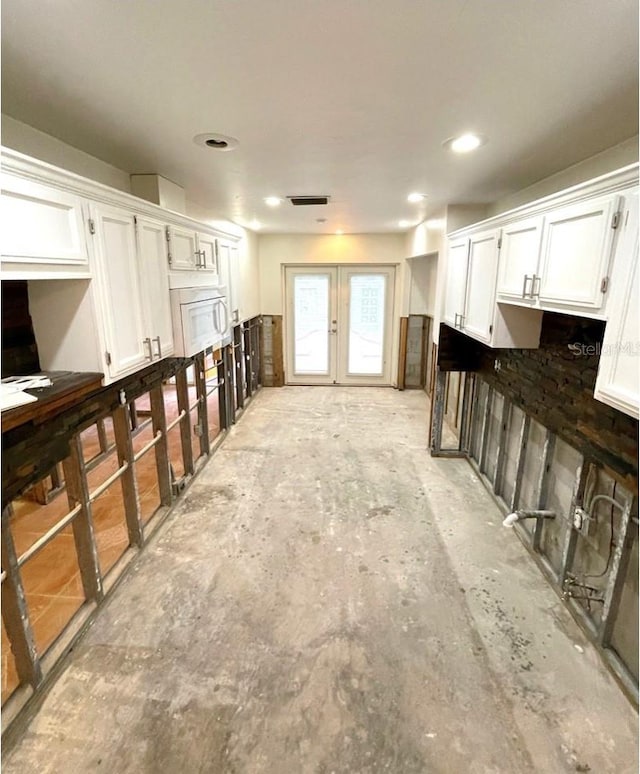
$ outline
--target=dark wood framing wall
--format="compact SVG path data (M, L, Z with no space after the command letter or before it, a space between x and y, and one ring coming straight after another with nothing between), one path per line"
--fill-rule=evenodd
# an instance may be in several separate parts
M2 548L2 620L9 640L20 684L2 707L3 730L40 694L64 654L68 651L106 595L173 506L186 484L195 476L261 385L261 318L255 318L234 328L232 344L214 352L202 352L192 358L170 358L91 394L77 404L39 422L27 422L3 433ZM36 646L22 579L23 567L71 524L85 601L53 645L43 654ZM22 493L55 473L57 491L67 490L68 512L20 555L16 549L10 526L11 502ZM106 574L101 572L92 517L92 504L107 488L120 481L130 548ZM84 460L80 436L82 431L96 424L102 452L106 452L103 423L108 418L113 426L118 469L91 492L88 477L89 467ZM142 525L135 463L154 449L160 506L148 523ZM150 416L144 423L153 429L152 439L135 453L132 440L139 429L139 416L134 404L137 398L149 394ZM184 474L176 478L169 459L167 437L174 427L180 436ZM221 433L212 444L208 431L207 398L216 391ZM167 422L162 383L174 379L179 413L171 422ZM187 374L192 372L195 383L195 401L191 405ZM192 423L199 441L196 454L192 446ZM217 372L215 378L207 377L206 363Z
M466 457L505 514L520 509L552 509L555 518L517 521L514 529L552 585L599 650L631 699L638 703L637 573L638 541L638 421L592 398L604 323L569 316L545 313L539 350L491 350L446 326L441 326L430 434L432 455ZM466 378L459 380L461 409L455 448L446 448L442 441L447 402L447 387L457 372ZM587 525L576 523L576 509L585 511L589 517ZM559 481L572 482L561 497Z

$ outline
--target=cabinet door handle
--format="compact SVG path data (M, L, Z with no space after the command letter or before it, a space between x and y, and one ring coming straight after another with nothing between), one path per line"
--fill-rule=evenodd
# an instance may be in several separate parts
M146 359L153 361L153 357L151 339L148 337L142 340L145 347L148 347L148 355L146 355Z
M158 337L154 337L153 341L157 343L157 347L158 353L157 351L157 356L160 360L162 358L162 354L160 336L156 336Z
M457 328L458 326L458 313L455 313L454 316L454 328Z
M459 327L461 331L463 329L465 316L461 314L459 316L460 318L460 320Z
M527 287L527 283L530 279L532 283L532 290L533 288L533 280L535 276L524 275L523 287L522 292L522 297L523 299L527 297L530 293L528 294L526 289Z
M541 277L534 274L532 278L531 298L539 298L540 294L541 282ZM537 291L536 288L536 281L537 283Z

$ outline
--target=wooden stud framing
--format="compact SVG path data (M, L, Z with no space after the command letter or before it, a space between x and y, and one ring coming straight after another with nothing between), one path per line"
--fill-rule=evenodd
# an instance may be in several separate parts
M506 397L503 396L503 406L498 444L497 458L494 482L494 490L496 494L501 495L503 488L504 466L505 468L507 440L511 413L511 404Z
M577 469L569 512L570 521L566 531L562 554L562 563L559 578L560 585L564 590L564 585L568 575L572 568L574 559L578 536L578 532L573 525L572 518L575 508L582 505L585 490L590 470L590 463L583 459L583 464Z
M69 444L69 455L63 462L63 466L69 507L73 509L76 505L81 505L81 512L73 521L73 532L79 566L85 597L89 600L100 601L104 595L92 517L92 507L89 497L88 486L80 436L76 435Z
M446 381L447 373L438 369L436 375L436 379L432 409L432 413L430 445L431 454L436 456L441 452L442 440L442 433L444 417L445 403Z
M185 475L193 475L194 467L193 452L191 442L190 418L189 405L189 398L186 369L181 369L176 375L176 388L178 408L179 412L185 411L186 413L180 423L180 433Z
M141 520L138 489L134 466L134 455L127 406L119 406L113 411L112 415L117 455L119 466L127 465L121 477L121 483L129 541L132 546L142 547L144 540Z
M242 326L238 325L233 329L233 349L234 371L235 400L238 410L244 408L244 366Z
M604 597L604 604L598 636L600 644L606 647L610 642L627 574L635 532L631 524L632 498L628 498L623 511L608 579Z
M99 442L100 451L104 454L108 451L109 447L108 436L107 437L106 427L104 419L101 419L96 422L96 425Z
M281 315L275 316L272 316L272 351L273 387L279 387L284 386L284 367L283 344L283 320Z
M198 411L199 442L201 455L209 456L210 450L210 445L208 425L207 391L205 373L205 357L203 352L196 357L194 366L195 372L196 390L199 402Z
M527 450L530 425L530 417L523 413L523 420L520 433L518 453L516 467L516 476L510 506L512 511L516 509L519 503L521 489Z
M549 483L549 474L555 448L556 438L555 434L548 430L546 432L540 471L537 486L537 508L542 510L547 506ZM541 552L541 543L544 526L544 519L539 518L535 520L535 524L532 541L534 551Z
M399 390L405 390L405 385L406 372L407 352L408 328L409 321L409 317L400 317L400 333L399 350L398 373L397 382Z
M31 684L34 688L42 681L42 672L29 617L25 594L19 570L10 524L10 509L6 508L2 511L1 542L2 567L6 575L1 588L2 617L15 659L16 669L21 682Z
M244 385L247 399L251 397L253 390L253 358L252 335L252 328L250 323L245 323L243 330L243 344L245 384Z
M481 436L481 445L479 453L479 467L482 473L485 474L486 462L486 456L488 444L488 438L490 426L490 418L493 394L493 390L491 386L487 385L486 403L485 404L482 423Z
M167 425L162 384L159 384L149 390L152 421L152 428L154 437L161 432L161 437L155 448L156 469L158 480L160 501L163 506L169 506L172 501L171 473L167 434Z

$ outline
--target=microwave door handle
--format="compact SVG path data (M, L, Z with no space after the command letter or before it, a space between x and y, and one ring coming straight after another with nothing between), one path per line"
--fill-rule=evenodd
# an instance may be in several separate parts
M227 307L224 301L221 298L218 303L218 312L221 306L224 311L224 326L220 322L220 327L219 331L221 335L225 335L228 327L229 321L229 316Z

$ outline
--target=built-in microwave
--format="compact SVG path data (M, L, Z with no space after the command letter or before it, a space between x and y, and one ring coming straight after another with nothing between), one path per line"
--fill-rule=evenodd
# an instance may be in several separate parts
M176 356L189 357L209 347L218 348L231 342L228 311L226 301L226 289L222 287L187 287L170 290L175 352Z

